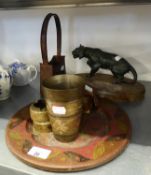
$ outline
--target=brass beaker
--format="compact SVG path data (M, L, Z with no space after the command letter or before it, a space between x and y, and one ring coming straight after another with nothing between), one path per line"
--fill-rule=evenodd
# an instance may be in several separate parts
M77 136L78 135L81 118L82 113L83 109L83 103L84 91L85 81L82 77L75 75L63 74L65 75L57 75L52 77L48 79L43 82L42 87L44 98L46 102L46 106L52 128L53 133L56 139L63 142L68 142L74 140Z

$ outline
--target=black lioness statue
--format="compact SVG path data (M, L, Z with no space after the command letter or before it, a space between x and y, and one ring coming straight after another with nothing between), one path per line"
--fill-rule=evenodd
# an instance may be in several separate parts
M101 68L110 70L117 80L116 82L118 83L125 82L124 79L124 75L129 72L131 72L133 75L133 81L130 83L135 83L137 80L137 74L135 69L123 58L121 58L117 61L116 59L118 55L116 54L103 51L100 49L81 46L77 48L72 51L73 57L81 59L85 57L86 58L88 59L87 64L91 67L90 76L94 76L97 71Z

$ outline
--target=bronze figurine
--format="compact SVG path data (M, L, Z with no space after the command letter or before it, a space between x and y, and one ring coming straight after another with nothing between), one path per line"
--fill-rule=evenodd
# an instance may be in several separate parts
M133 66L129 63L123 58L118 59L120 60L116 60L117 54L107 52L103 51L102 50L97 48L93 48L87 47L80 45L80 46L72 51L73 57L76 58L83 59L81 58L86 58L88 59L87 64L90 66L91 70L89 76L90 74L90 77L94 76L97 71L101 68L103 69L107 69L111 71L113 75L116 79L116 83L119 83L126 82L124 79L124 75L129 72L131 72L133 76L133 81L131 81L131 83L135 83L137 80L137 73Z

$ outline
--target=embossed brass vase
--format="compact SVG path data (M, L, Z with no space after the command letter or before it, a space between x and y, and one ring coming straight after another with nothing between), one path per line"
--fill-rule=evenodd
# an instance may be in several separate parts
M44 97L46 102L46 106L49 116L50 122L52 126L52 130L54 135L57 140L64 142L68 142L73 140L77 137L79 130L80 123L83 107L83 100L84 92L85 80L79 76L75 75L72 75L66 74L64 75L57 75L50 78L44 81L42 87Z

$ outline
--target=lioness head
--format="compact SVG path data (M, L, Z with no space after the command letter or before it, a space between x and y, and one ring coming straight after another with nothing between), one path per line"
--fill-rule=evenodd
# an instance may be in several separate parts
M83 58L84 54L84 46L80 45L79 47L75 48L72 52L72 54L74 58L79 58L79 59Z

